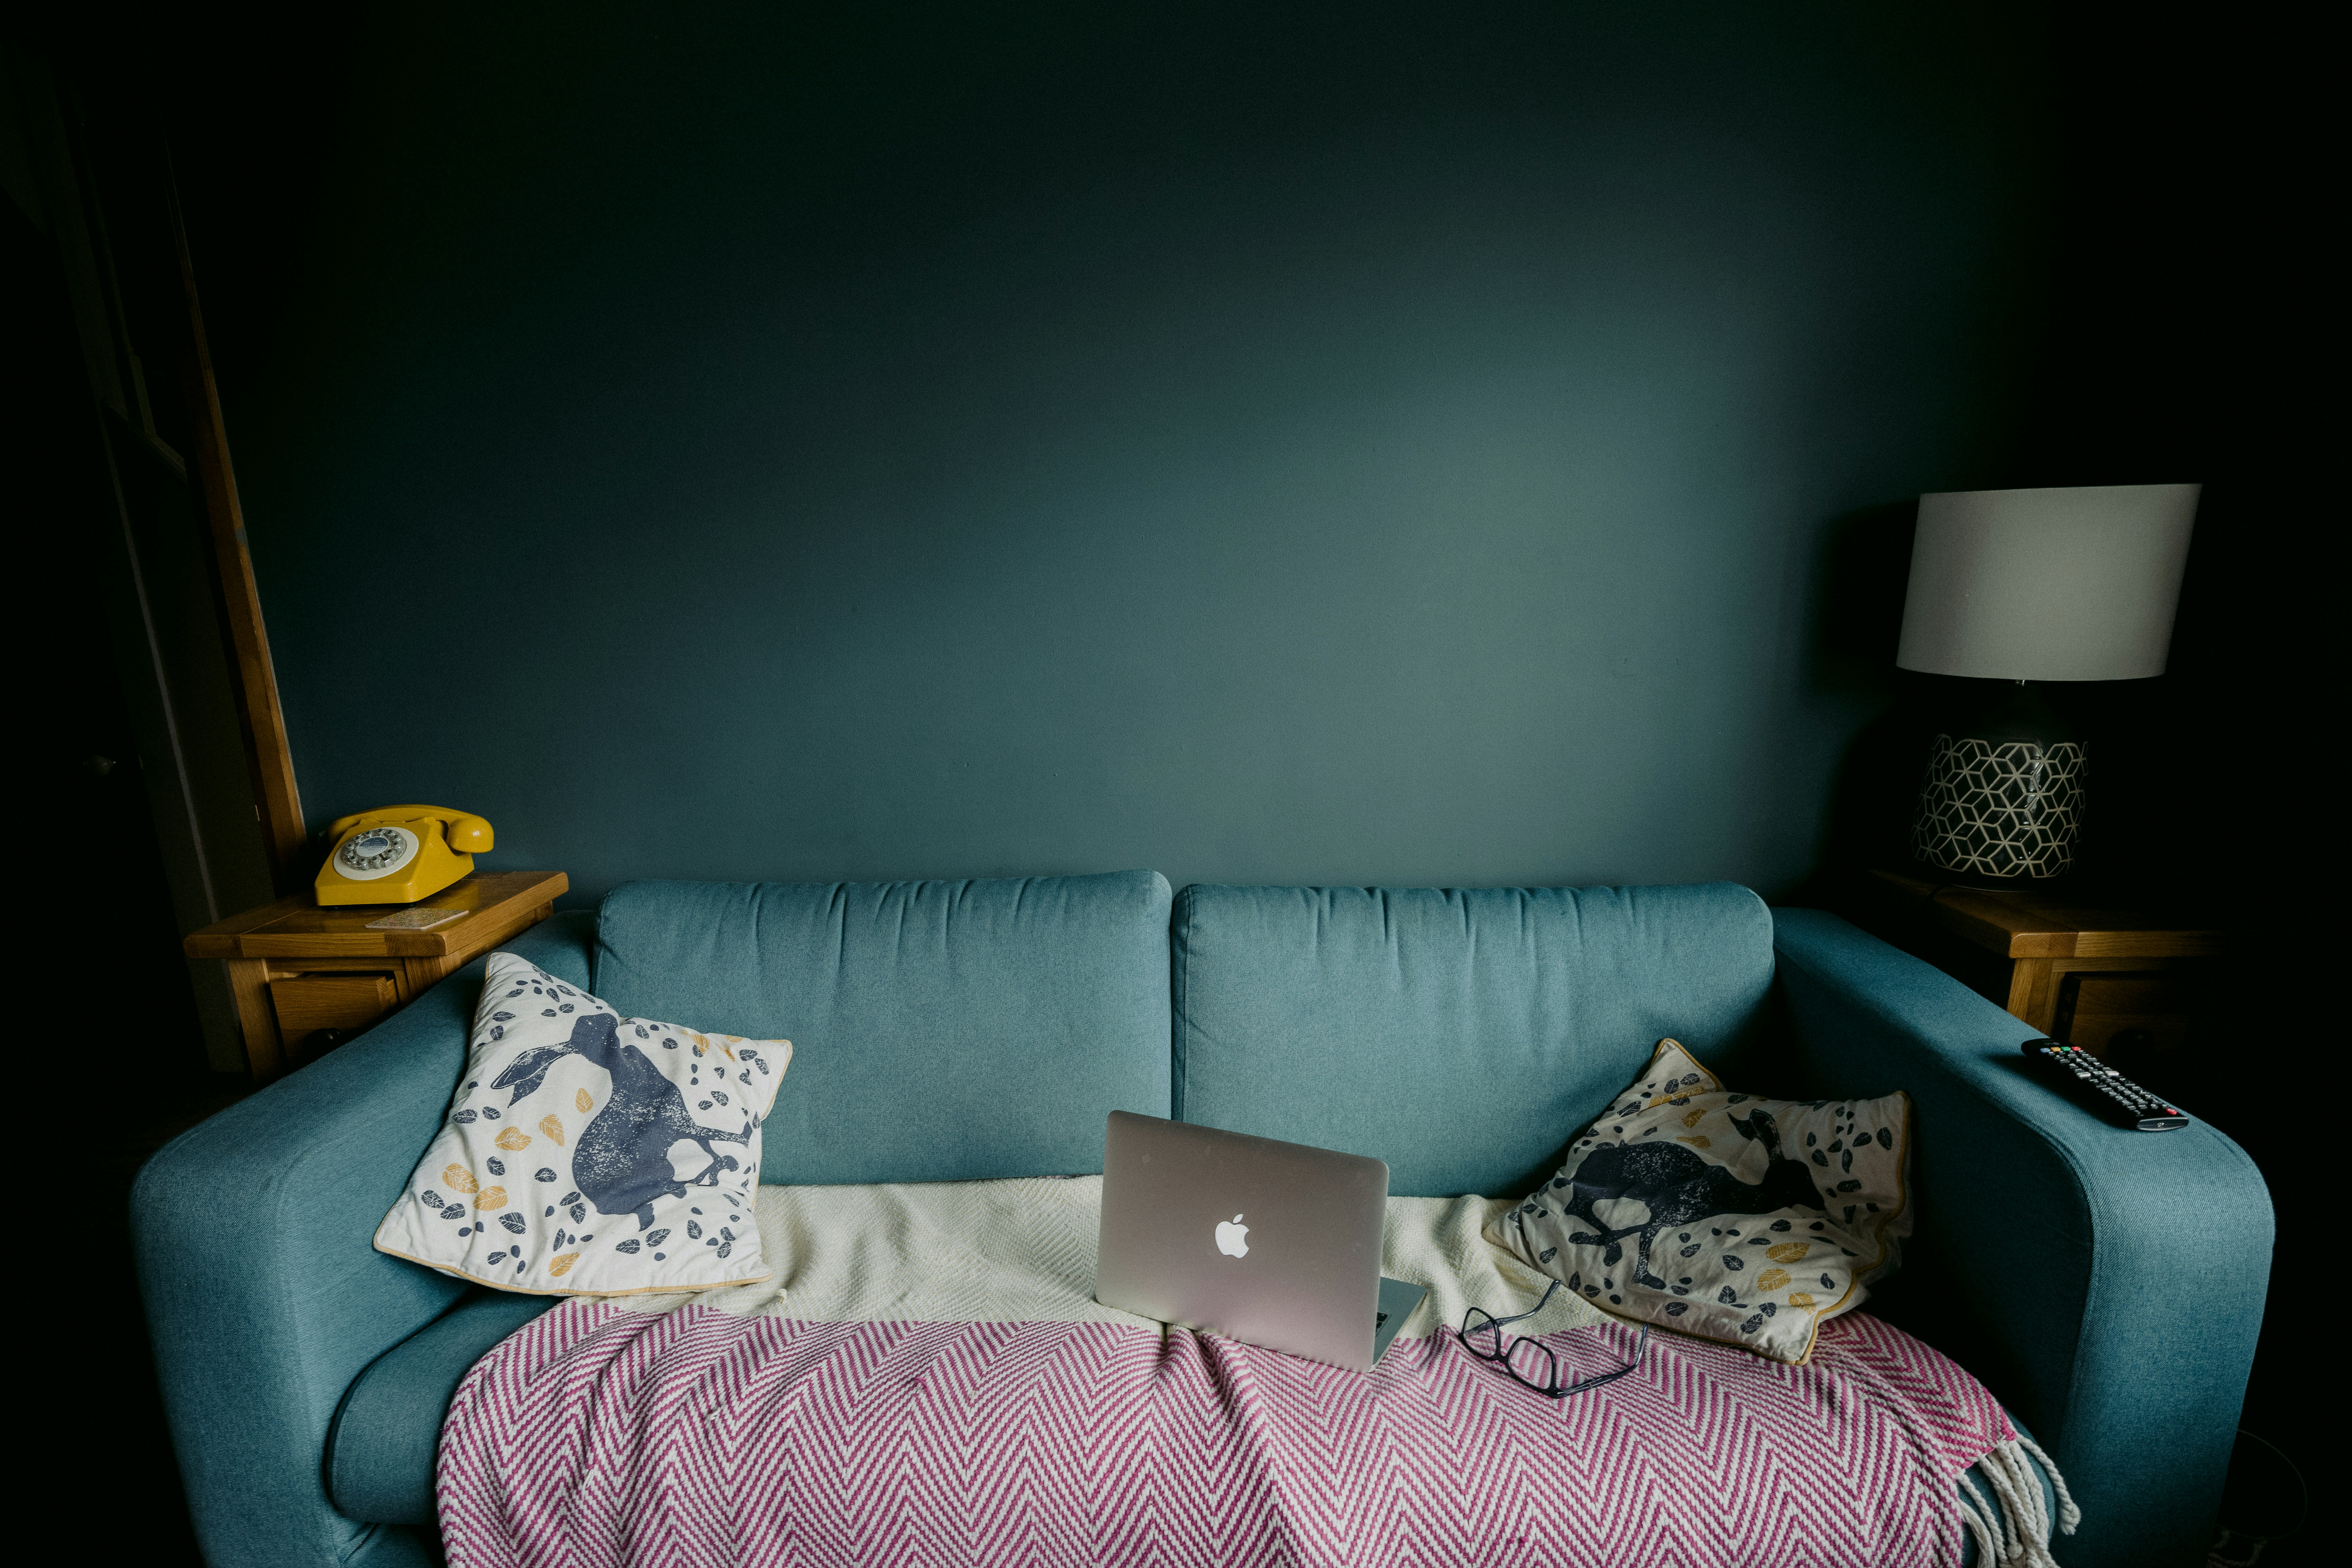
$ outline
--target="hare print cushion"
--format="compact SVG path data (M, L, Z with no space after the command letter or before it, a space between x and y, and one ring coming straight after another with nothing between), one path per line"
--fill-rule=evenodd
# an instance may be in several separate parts
M373 1238L376 1248L498 1289L537 1294L612 1295L703 1289L766 1279L752 1204L761 1164L761 1129L793 1054L790 1041L753 1041L628 1017L509 952L490 956L464 1075L445 1122Z
M1894 1268L1912 1223L1907 1199L1909 1105L1906 1094L1843 1101L1779 1101L1731 1091L1675 1040L1663 1040L1639 1079L1571 1142L1564 1166L1516 1208L1489 1224L1488 1237L1606 1310L1797 1364L1809 1359L1820 1323L1862 1304L1869 1283Z

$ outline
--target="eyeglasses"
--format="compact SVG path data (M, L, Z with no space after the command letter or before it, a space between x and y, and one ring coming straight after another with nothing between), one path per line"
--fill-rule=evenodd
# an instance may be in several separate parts
M1559 1399L1605 1384L1638 1368L1649 1327L1643 1323L1630 1362L1621 1368L1563 1384L1559 1381L1557 1358L1552 1349L1535 1338L1503 1333L1505 1325L1531 1318L1542 1310L1560 1284L1555 1279L1533 1310L1499 1319L1475 1306L1468 1308L1456 1335L1474 1357L1498 1364L1515 1382L1549 1398Z

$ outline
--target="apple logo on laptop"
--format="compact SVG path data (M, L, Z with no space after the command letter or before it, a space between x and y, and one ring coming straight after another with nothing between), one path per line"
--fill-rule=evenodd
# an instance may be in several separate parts
M1236 1214L1231 1222L1219 1222L1215 1228L1215 1244L1220 1253L1235 1258L1246 1257L1249 1249L1245 1238L1249 1227L1241 1223L1244 1215Z

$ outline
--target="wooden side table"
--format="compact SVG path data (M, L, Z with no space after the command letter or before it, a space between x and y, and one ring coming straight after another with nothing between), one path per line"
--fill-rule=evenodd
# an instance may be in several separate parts
M2221 952L2221 932L2139 912L2083 906L2057 896L2021 889L1994 891L1938 883L1880 869L1864 878L1863 922L1882 937L1957 974L2039 1033L2102 1055L2126 1034L2162 1048L2183 1044L2190 1023L2189 972L2196 962Z
M449 973L551 914L553 900L569 889L562 872L516 871L469 875L415 907L464 912L460 919L425 930L372 931L365 928L404 906L320 907L306 890L189 934L183 946L190 958L226 960L254 1079L258 1086L286 1073L326 1032L361 1029L406 1004Z

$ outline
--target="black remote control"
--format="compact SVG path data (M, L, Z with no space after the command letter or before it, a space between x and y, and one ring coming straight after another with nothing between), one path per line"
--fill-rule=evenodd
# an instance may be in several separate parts
M2025 1040L2020 1047L2033 1064L2038 1076L2066 1092L2081 1105L2117 1126L2145 1131L2173 1131L2189 1125L2189 1116L2108 1067L2087 1051L2047 1037Z

